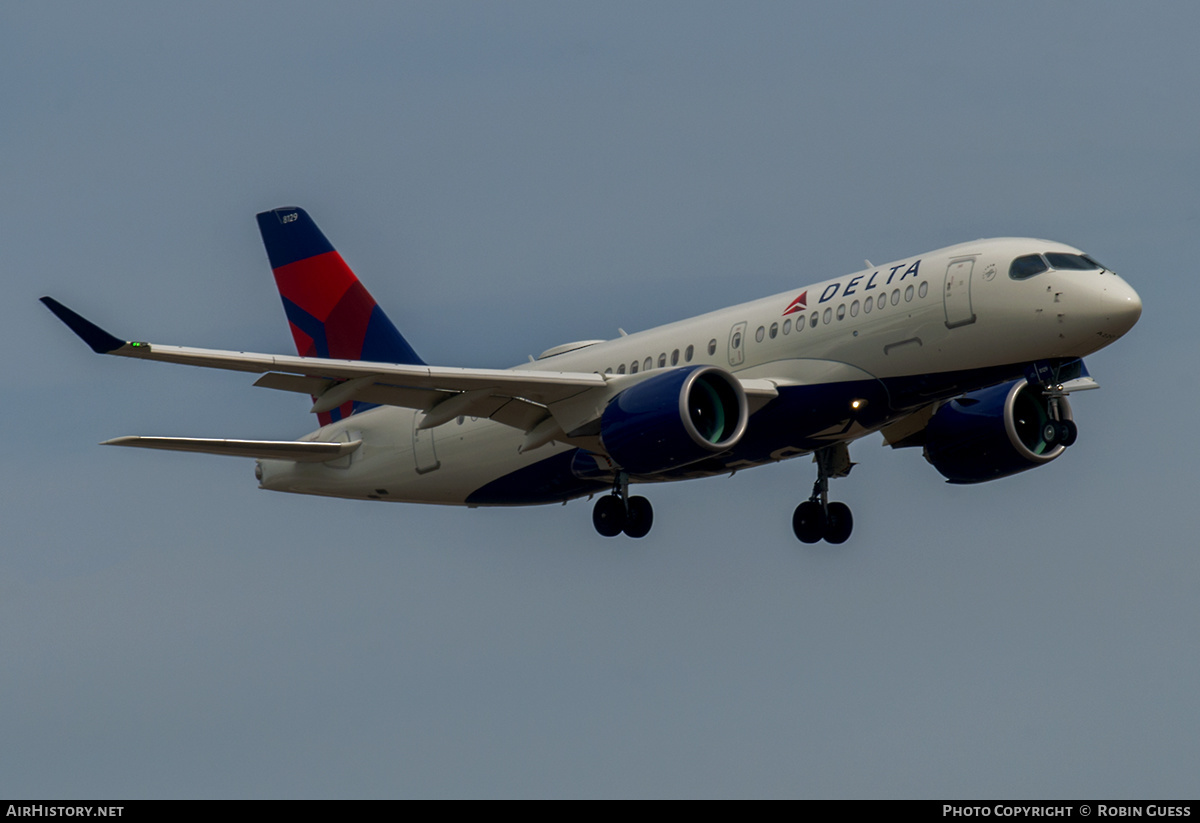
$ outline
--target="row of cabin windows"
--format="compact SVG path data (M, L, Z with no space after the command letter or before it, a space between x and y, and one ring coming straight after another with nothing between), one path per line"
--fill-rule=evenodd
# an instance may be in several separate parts
M654 357L646 357L641 364L636 360L628 365L628 374L637 374L639 370L648 371L655 367ZM683 351L682 355L684 363L689 363L693 360L696 348L692 345L688 345ZM669 356L669 362L672 367L679 364L681 356L680 349L674 349ZM666 368L668 361L668 356L665 352L658 355L657 368ZM711 339L708 345L708 352L710 356L715 355L717 344L716 339ZM625 364L620 364L616 369L616 374L627 374L627 368ZM605 368L605 374L614 374L613 367Z
M836 309L837 321L843 320L848 312L850 317L857 317L859 313L868 314L874 309L883 310L889 302L889 295L885 292L876 297L868 298L863 301L855 300L848 304L839 304ZM928 282L922 281L917 288L911 283L903 291L896 289L890 293L890 304L896 307L901 301L910 302L917 296L924 299L928 293ZM761 344L765 338L775 339L780 333L787 336L793 329L793 318L786 318L782 324L774 322L769 327L761 326L756 330L755 339ZM832 322L835 315L834 307L828 307L822 312L815 311L807 318L807 324L814 328L821 322L828 324ZM640 370L647 371L655 367L654 357L647 357L641 363L634 361L628 365L628 374L636 374ZM684 362L690 363L694 355L694 347L690 345L683 351ZM796 319L794 328L797 333L802 332L806 324L806 319L802 316ZM670 354L669 361L671 366L679 365L680 350L676 349ZM660 353L657 360L657 368L666 368L668 361L668 354ZM717 340L712 338L707 345L708 354L712 356L716 354ZM731 342L732 348L736 349L741 346L741 334L735 334ZM627 374L626 364L621 364L616 369L616 374ZM613 367L605 368L605 374L613 374Z
M880 310L885 309L890 296L885 291L876 298L868 298L864 301L854 300L848 306L844 302L836 307L836 318L839 322L844 319L848 312L850 317L857 317L861 309L864 314L868 314L876 307ZM791 332L791 318L784 321L781 329L779 323L772 323L770 327L761 326L756 330L755 338L760 344L767 336L774 340L781 331L785 336ZM808 319L808 324L814 328L821 322L828 324L832 322L835 315L835 308L829 307L822 312L813 311ZM911 283L903 292L903 301L910 302L914 299L914 295L924 298L928 293L928 282L921 282L917 289ZM902 297L901 289L891 291L890 300L892 306L898 305ZM805 318L801 317L796 320L795 330L801 332L805 325Z

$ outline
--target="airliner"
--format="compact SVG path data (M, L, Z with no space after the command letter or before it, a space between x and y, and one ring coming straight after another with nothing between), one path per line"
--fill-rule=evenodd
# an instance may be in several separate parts
M1067 395L1098 386L1081 359L1120 338L1134 326L1143 310L1139 296L1121 277L1076 247L1032 238L983 239L908 257L839 277L615 339L568 342L507 370L430 366L418 356L303 208L281 207L256 216L298 354L287 356L164 345L120 339L48 296L41 301L97 353L259 374L253 385L310 396L321 427L298 440L269 441L125 435L104 444L255 458L260 489L355 499L476 506L544 505L598 494L591 519L599 535L643 538L651 529L654 509L644 496L630 494L631 486L725 474L809 454L817 472L812 494L793 513L793 532L804 543L844 543L854 527L850 508L829 498L829 481L850 472L849 443L878 431L893 448L916 447L950 483L974 484L1008 476L1052 462L1076 441L1078 433Z

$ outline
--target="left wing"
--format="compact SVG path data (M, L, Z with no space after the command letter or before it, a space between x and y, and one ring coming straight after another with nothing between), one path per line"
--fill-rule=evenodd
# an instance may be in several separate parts
M353 400L435 411L426 428L464 414L492 418L528 432L548 414L548 406L591 389L604 388L608 382L602 374L590 373L524 371L421 366L228 351L155 344L121 340L50 297L42 297L42 302L97 353L204 367L263 374L254 385L309 394L317 398L312 411L324 411ZM449 410L440 406L451 401Z
M504 369L474 369L265 354L195 348L121 340L49 296L40 300L97 353L260 374L256 386L308 394L315 398L312 412L328 411L352 400L417 409L426 412L418 428L436 427L462 415L487 418L527 433L520 450L529 450L554 440L571 442L575 431L598 418L609 400L621 390L652 375L603 375L593 372L562 372ZM752 412L778 395L773 381L762 379L740 380ZM120 444L156 448L179 448L141 442Z

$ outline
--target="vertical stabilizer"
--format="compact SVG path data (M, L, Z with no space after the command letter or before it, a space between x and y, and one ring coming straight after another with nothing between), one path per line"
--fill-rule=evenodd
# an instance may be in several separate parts
M257 220L298 353L302 356L420 365L424 364L305 211L294 206L258 213ZM323 425L371 406L360 403L348 403L337 409L318 415Z

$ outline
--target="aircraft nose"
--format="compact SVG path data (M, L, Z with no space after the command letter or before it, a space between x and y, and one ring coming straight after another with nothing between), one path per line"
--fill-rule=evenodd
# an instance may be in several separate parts
M1117 337L1125 334L1136 324L1142 313L1142 302L1140 297L1132 287L1117 275L1107 274L1102 277L1101 290L1099 296L1099 315L1105 322L1107 327L1105 331Z

